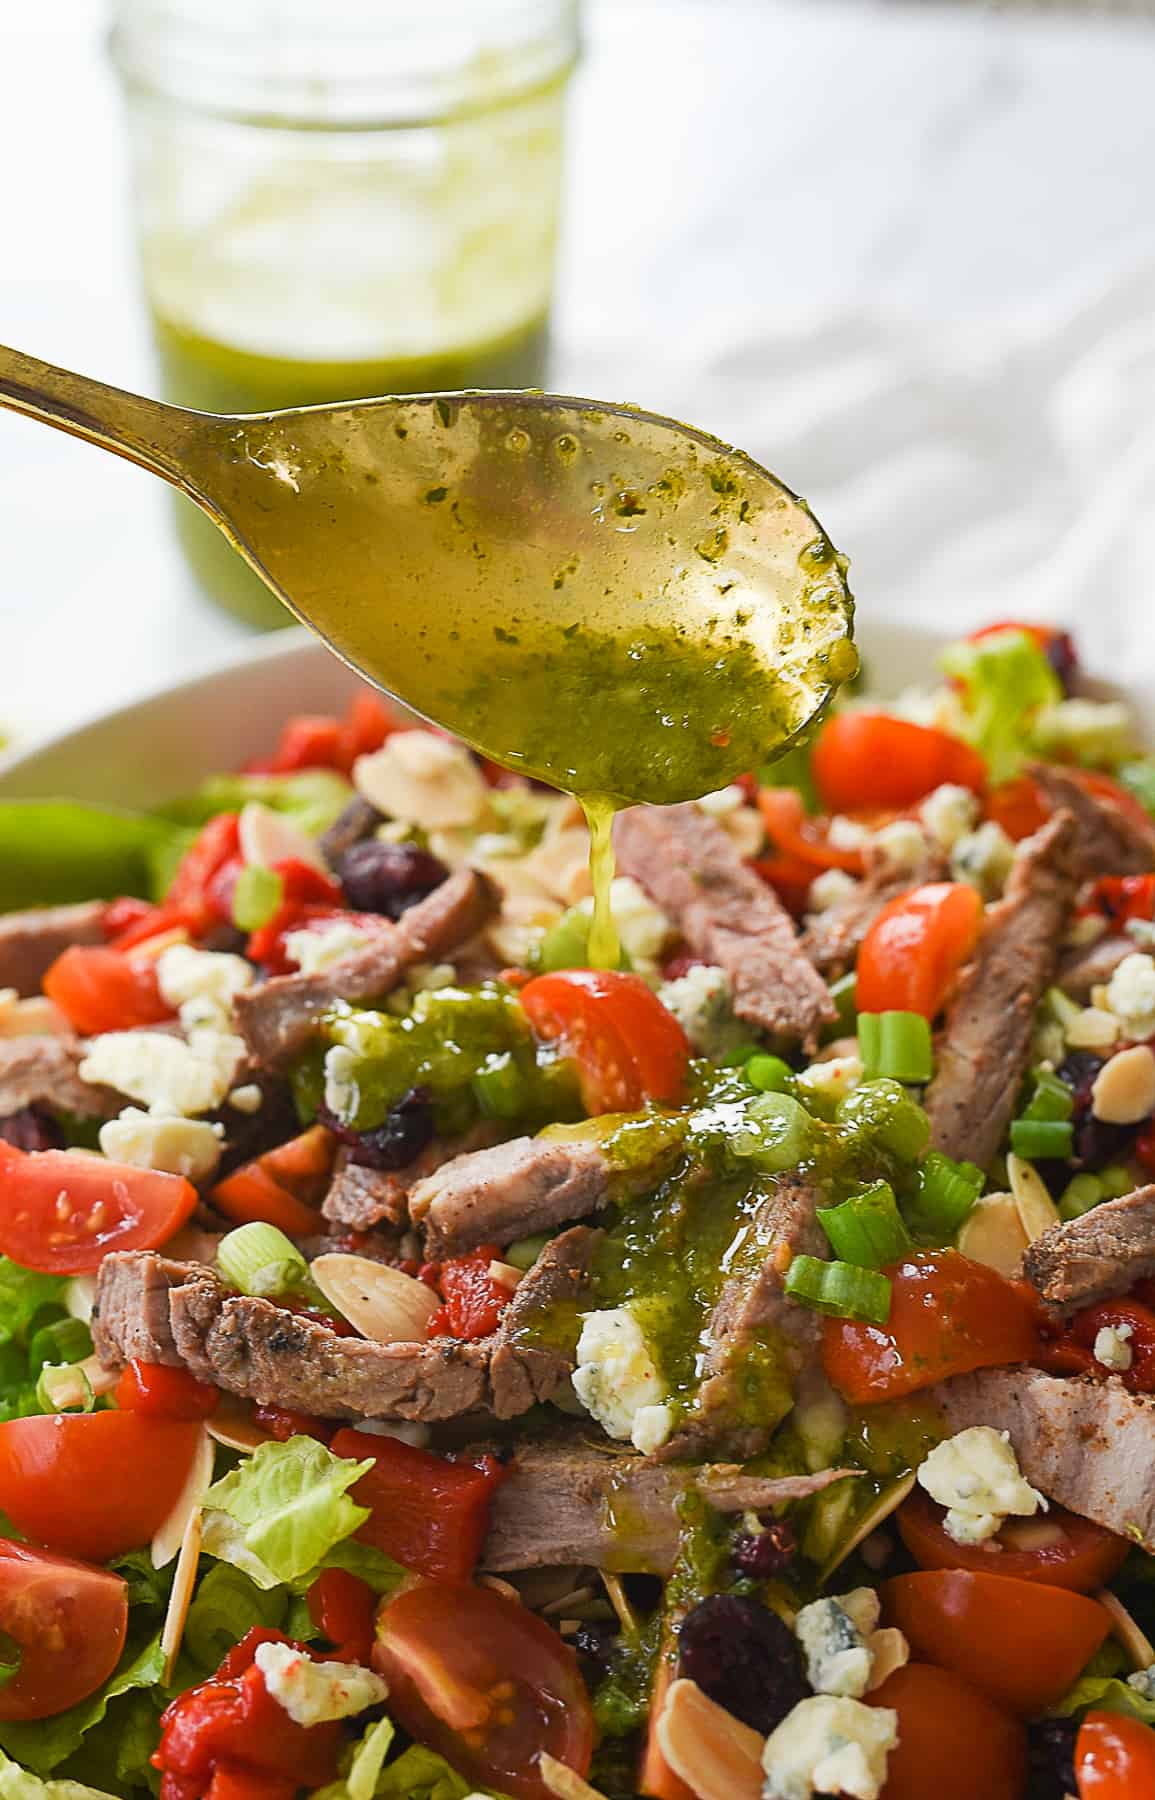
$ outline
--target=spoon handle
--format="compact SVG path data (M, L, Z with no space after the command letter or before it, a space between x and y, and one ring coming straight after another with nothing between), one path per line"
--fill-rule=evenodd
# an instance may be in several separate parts
M123 456L198 498L198 491L189 465L202 416L129 392L64 369L11 348L0 346L0 407L22 413Z

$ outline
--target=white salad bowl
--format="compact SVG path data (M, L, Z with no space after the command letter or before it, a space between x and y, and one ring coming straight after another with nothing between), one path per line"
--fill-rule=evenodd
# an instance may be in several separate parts
M132 809L152 807L188 789L212 773L232 769L270 750L286 717L295 713L340 711L358 680L317 640L300 628L259 639L220 668L164 688L157 693L0 759L0 798L63 797ZM930 632L910 627L862 623L858 635L873 691L886 695L933 679L933 655L942 639Z

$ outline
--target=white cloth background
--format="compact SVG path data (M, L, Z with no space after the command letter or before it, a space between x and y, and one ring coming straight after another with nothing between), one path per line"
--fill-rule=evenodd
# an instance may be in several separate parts
M592 0L589 52L575 99L555 385L676 413L743 445L808 497L851 563L862 608L955 625L1018 612L1075 623L1096 667L1155 673L1155 29L1139 21L986 12L971 6L864 7L818 0ZM93 713L224 655L242 632L197 597L170 544L163 496L150 478L55 433L0 415L0 723L31 734ZM136 292L116 97L100 51L99 0L44 0L0 13L0 201L0 339L130 386L152 381Z

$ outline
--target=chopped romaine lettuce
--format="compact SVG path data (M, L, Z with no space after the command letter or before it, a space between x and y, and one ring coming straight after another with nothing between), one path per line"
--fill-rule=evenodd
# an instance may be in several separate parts
M164 818L186 825L201 825L220 812L239 812L246 804L257 802L293 818L307 834L316 836L327 830L353 798L354 791L350 783L338 772L316 767L286 774L223 774L211 776L194 792L167 804L160 812Z
M349 1498L347 1491L372 1466L370 1461L358 1462L335 1457L321 1444L310 1437L294 1437L283 1443L263 1444L250 1458L211 1487L206 1494L204 1549L208 1554L241 1568L261 1589L294 1581L314 1569L334 1546L351 1535L370 1515Z
M1064 698L1060 681L1040 646L1025 632L1009 630L976 641L968 640L950 645L940 658L943 669L962 683L961 718L964 735L985 758L992 784L1011 779L1034 749L1033 723L1041 708L1055 706Z
M125 894L157 897L171 877L171 870L190 839L188 833L177 824L162 818L60 800L0 801L0 912L30 907L116 897Z
M0 1724L0 1749L39 1775L49 1775L75 1753L89 1732L104 1722L111 1703L140 1689L155 1693L163 1676L164 1658L158 1634L142 1647L127 1649L117 1669L94 1695L51 1718L34 1721L8 1721ZM154 1721L160 1712L159 1700L153 1709ZM120 1732L120 1719L115 1720L115 1731Z
M0 1753L0 1800L116 1800L115 1796L80 1783L62 1780L45 1782L21 1768Z

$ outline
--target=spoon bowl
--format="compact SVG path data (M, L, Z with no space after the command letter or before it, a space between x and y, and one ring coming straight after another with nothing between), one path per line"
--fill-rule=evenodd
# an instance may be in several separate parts
M751 459L703 433L636 409L532 393L403 396L240 418L171 408L0 350L0 401L138 460L197 500L284 603L360 673L501 763L569 790L615 802L683 800L718 787L788 745L856 666L845 566L803 502Z

